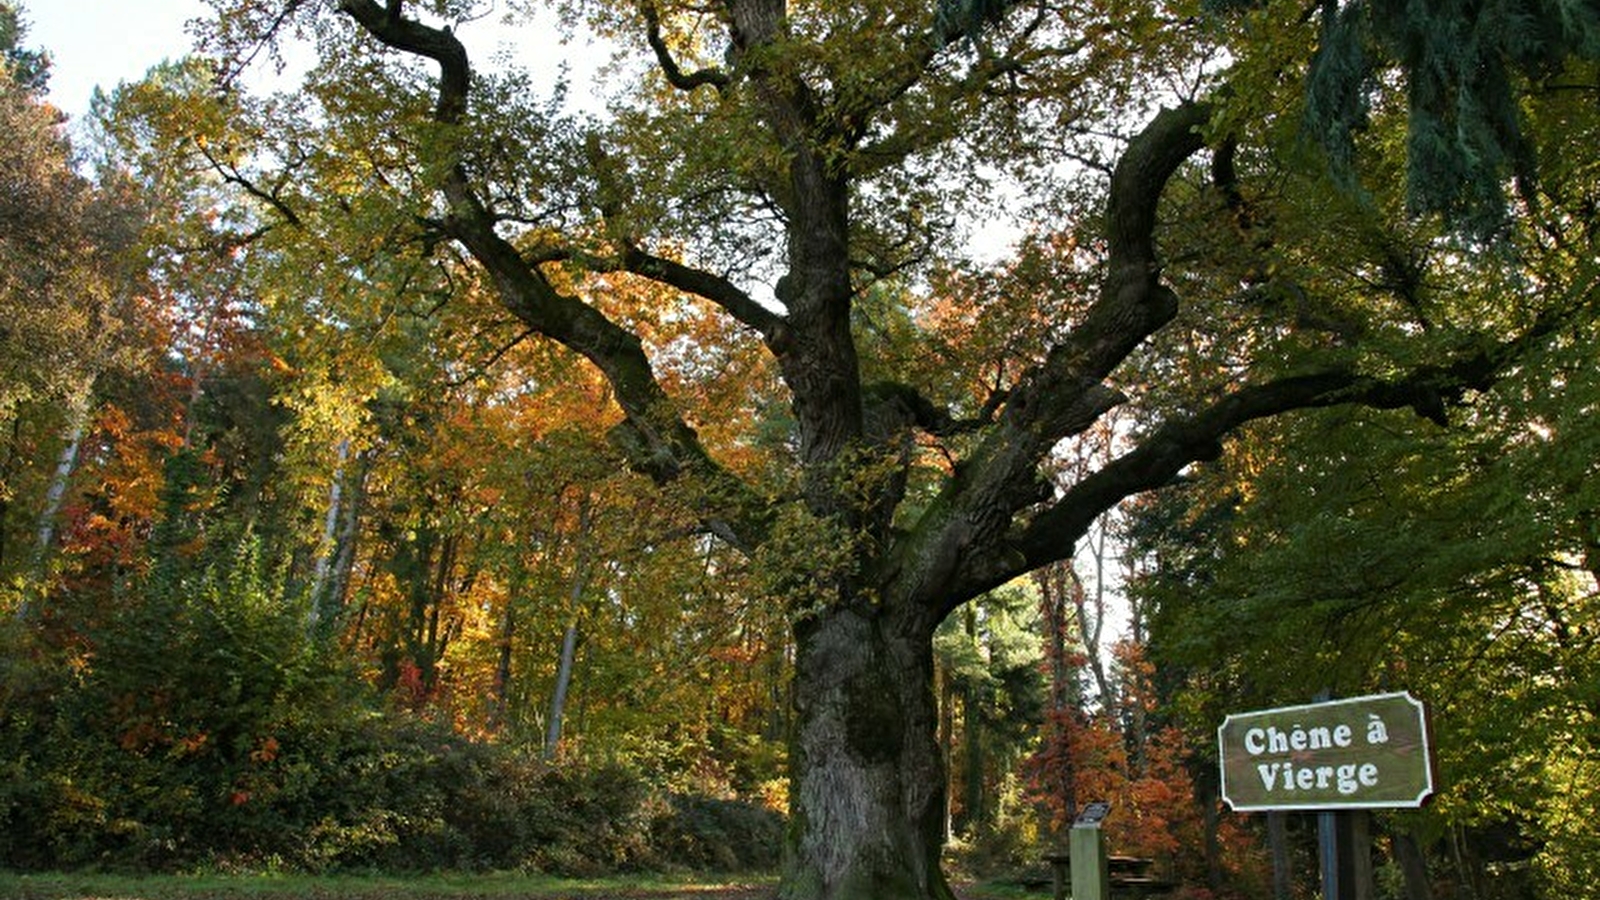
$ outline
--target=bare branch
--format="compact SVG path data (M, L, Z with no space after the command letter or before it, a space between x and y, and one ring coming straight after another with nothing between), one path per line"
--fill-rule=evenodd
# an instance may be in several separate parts
M494 350L489 357L474 367L471 372L458 378L451 379L446 383L451 387L459 387L469 383L472 379L483 375L508 353L527 339L538 332L532 328L524 328L517 335Z
M199 151L213 170L227 183L233 184L241 188L249 194L266 203L281 215L292 226L301 227L302 221L292 208L278 195L276 190L266 190L248 178L236 167L217 158L205 143L196 141Z

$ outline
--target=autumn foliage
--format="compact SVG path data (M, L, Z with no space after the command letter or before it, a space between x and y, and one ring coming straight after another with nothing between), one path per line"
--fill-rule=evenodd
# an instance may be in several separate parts
M193 57L163 63L97 100L73 147L13 0L0 0L0 707L0 867L378 870L518 868L577 874L649 868L785 869L785 898L952 899L946 872L1026 881L1087 802L1108 800L1107 840L1190 898L1267 896L1271 879L1308 887L1309 827L1230 814L1220 805L1210 735L1242 703L1415 684L1437 699L1448 787L1428 810L1374 820L1389 894L1595 897L1598 496L1596 115L1600 16L1586 3L1425 4L1253 2L556 2L561 36L615 48L602 110L575 112L567 75L535 76L482 49L487 31L520 19L530 47L551 37L534 4L438 0L214 1ZM250 78L288 50L315 58L291 91L255 92Z

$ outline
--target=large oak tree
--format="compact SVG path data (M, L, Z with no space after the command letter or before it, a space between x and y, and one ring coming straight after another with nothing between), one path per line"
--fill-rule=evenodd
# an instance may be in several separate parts
M474 59L465 40L485 11L457 0L218 0L219 107L237 117L198 147L216 170L259 202L269 231L466 257L524 331L563 345L604 375L619 413L611 437L635 465L693 505L702 528L763 566L774 603L786 603L796 645L790 839L784 897L950 898L940 867L944 783L932 686L934 629L980 594L1067 556L1099 514L1220 453L1223 439L1248 422L1300 409L1352 403L1444 420L1449 404L1496 379L1520 350L1551 332L1556 316L1530 308L1477 334L1411 319L1403 284L1362 305L1317 295L1318 281L1279 274L1286 240L1315 240L1305 231L1275 234L1250 199L1296 162L1265 153L1292 117L1317 28L1291 4L1257 6L1228 54L1196 8L1111 2L938 5L884 0L863 4L761 0L594 2L563 7L567 29L584 23L620 46L615 103L600 123L565 116L527 77ZM774 361L792 418L786 483L756 478L708 443L659 373L645 337L607 296L643 284L721 311ZM999 217L1007 204L1026 207L1048 239L1006 276L957 278L962 216ZM977 332L1028 337L994 342L982 361L926 332L922 356L877 338L866 320L886 298L906 309L942 302ZM315 37L319 56L304 93L263 104L234 95L232 77L268 42L294 32ZM1124 452L1065 487L1052 482L1055 450L1135 398L1147 404ZM1350 250L1349 266L1385 277L1404 268L1388 251L1410 234L1378 201L1340 199L1323 183L1329 219L1392 222L1385 238ZM1158 241L1169 219L1214 235L1207 257L1164 262ZM1108 177L1087 180L1095 208L1056 177L1068 154ZM1161 334L1187 308L1175 284L1205 295L1175 341ZM1034 196L1009 200L984 177L1016 177ZM1162 377L1211 371L1179 392L1163 391Z

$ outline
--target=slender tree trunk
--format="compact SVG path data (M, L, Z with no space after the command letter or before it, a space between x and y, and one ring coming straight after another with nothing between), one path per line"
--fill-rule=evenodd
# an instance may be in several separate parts
M345 466L348 460L350 442L347 438L339 443L337 450L338 463L334 472L331 482L321 541L315 563L311 595L312 600L308 616L308 626L314 631L323 619L326 613L324 600L334 557L337 551L336 545L343 495Z
M557 753L562 734L564 716L578 642L578 629L575 611L573 618L569 623L564 633L550 708L542 756L547 761L553 759ZM579 590L575 583L574 592Z
M380 689L390 690L400 683L403 667L414 667L419 682L411 687L412 692L420 692L431 664L427 659L429 647L427 640L428 614L433 595L433 570L438 534L430 525L422 523L412 533L395 535L393 554L388 564L397 584L405 590L406 606L402 617L394 612L384 615L385 624L394 621L385 642ZM413 701L420 701L422 696L413 696Z
M355 561L366 494L366 482L372 462L371 453L358 453L354 467L348 466L348 442L341 443L339 451L340 467L330 488L328 513L325 519L323 548L316 562L309 622L313 629L328 633L343 615Z
M577 538L579 542L570 586L569 599L570 620L564 634L553 693L542 756L547 760L553 759L558 751L563 727L563 719L573 671L578 641L578 621L579 611L589 574L588 543L586 539L591 520L591 511L586 497L580 504Z
M1052 844L1065 846L1066 829L1077 816L1075 763L1071 755L1079 696L1068 640L1067 579L1069 564L1063 561L1054 563L1034 574L1041 596L1041 613L1047 633L1047 660L1050 670L1050 711L1044 739L1057 749L1054 754L1055 764L1046 777L1057 804L1048 818Z
M45 497L45 503L39 519L38 545L41 555L47 552L54 542L56 517L59 512L71 477L76 468L85 429L81 417L77 417L58 461Z
M508 720L510 688L513 675L513 651L516 623L514 598L508 596L500 627L497 665L493 688L493 699L490 725L491 731L503 727Z
M1464 829L1461 825L1450 828L1450 848L1457 878L1456 895L1467 900L1478 900L1480 894L1477 884L1477 866L1470 853L1464 846Z
M424 652L423 658L419 661L425 693L430 696L436 691L438 680L438 666L450 640L450 628L440 629L443 610L450 596L451 577L456 567L461 539L459 535L451 534L444 538L440 548L439 558L428 593L429 607L423 644Z
M953 684L948 672L940 667L936 669L936 694L939 706L938 739L941 761L946 773L950 772L954 750L954 710L955 696ZM941 844L947 843L954 832L950 798L954 787L949 783L947 774L943 797L941 819Z
M510 722L510 707L511 685L513 677L514 645L517 628L516 607L525 585L525 573L519 561L511 579L499 628L496 673L492 688L492 701L488 725L491 731L502 729Z
M330 616L342 616L349 591L361 533L361 523L365 510L367 480L373 464L374 456L370 451L357 456L357 465L348 496L343 504L343 517L337 539L337 547L327 592L328 611Z
M1397 831L1390 836L1394 855L1402 872L1407 900L1431 900L1432 890L1428 874L1426 859L1415 838L1411 834Z
M1272 811L1267 813L1266 822L1273 874L1273 900L1290 900L1292 879L1287 828L1287 814L1282 811Z
M764 736L769 741L782 741L788 737L791 720L790 711L793 707L792 684L786 675L792 666L792 653L785 642L776 652L768 652L768 695L769 711Z
M47 491L43 508L39 517L38 534L38 551L41 557L48 553L54 542L56 521L73 473L76 469L86 428L86 412L74 411L67 442L59 457Z
M6 520L11 506L10 499L12 492L10 482L13 475L14 463L18 456L22 420L19 414L12 419L4 458L0 460L0 572L3 572L6 557L7 543L7 533ZM26 602L17 609L18 618L25 617L27 610Z
M932 623L899 620L866 603L831 608L797 624L796 703L791 827L782 896L791 900L871 900L888 897L953 900L939 867L945 782L938 742L938 711L933 691Z
M976 836L983 828L986 821L984 806L984 764L981 727L981 699L978 685L970 680L963 691L964 794L962 830L969 836ZM964 610L967 637L977 649L979 640L977 606L969 603Z
M72 476L77 466L81 445L86 429L87 412L75 406L70 413L70 430L52 475L37 522L37 538L32 565L36 576L42 579L47 561L56 539L56 523ZM9 503L0 502L0 572L4 569L6 528L5 521ZM10 454L14 454L20 437L21 417L13 422ZM16 613L19 618L26 618L31 612L26 594ZM8 457L7 466L9 471L11 461Z
M1092 601L1087 586L1071 562L1063 562L1070 580L1074 611L1091 673L1094 679L1100 705L1103 709L1112 710L1117 707L1117 699L1109 678L1102 651L1102 638L1105 616L1103 589L1105 578L1105 565L1103 545L1094 546L1097 585Z

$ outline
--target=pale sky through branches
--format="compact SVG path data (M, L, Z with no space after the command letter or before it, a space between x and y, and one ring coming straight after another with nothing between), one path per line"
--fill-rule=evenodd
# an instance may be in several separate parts
M20 0L26 31L23 46L47 50L52 60L48 100L77 122L86 115L96 86L109 93L121 83L140 80L150 68L165 60L181 58L192 50L193 38L186 26L193 19L210 17L212 10L203 0ZM550 84L559 75L563 61L573 69L573 99L579 107L600 108L595 81L607 53L581 41L559 47L554 39L529 44L528 35L541 33L537 26L514 31L500 24L506 10L501 4L486 4L487 13L460 31L479 67L490 64L495 53L514 47L513 57Z
M202 0L20 0L27 29L23 45L48 51L52 58L49 101L76 120L85 115L95 86L112 91L120 82L137 80L160 61L183 57L192 46L184 23L209 12Z

